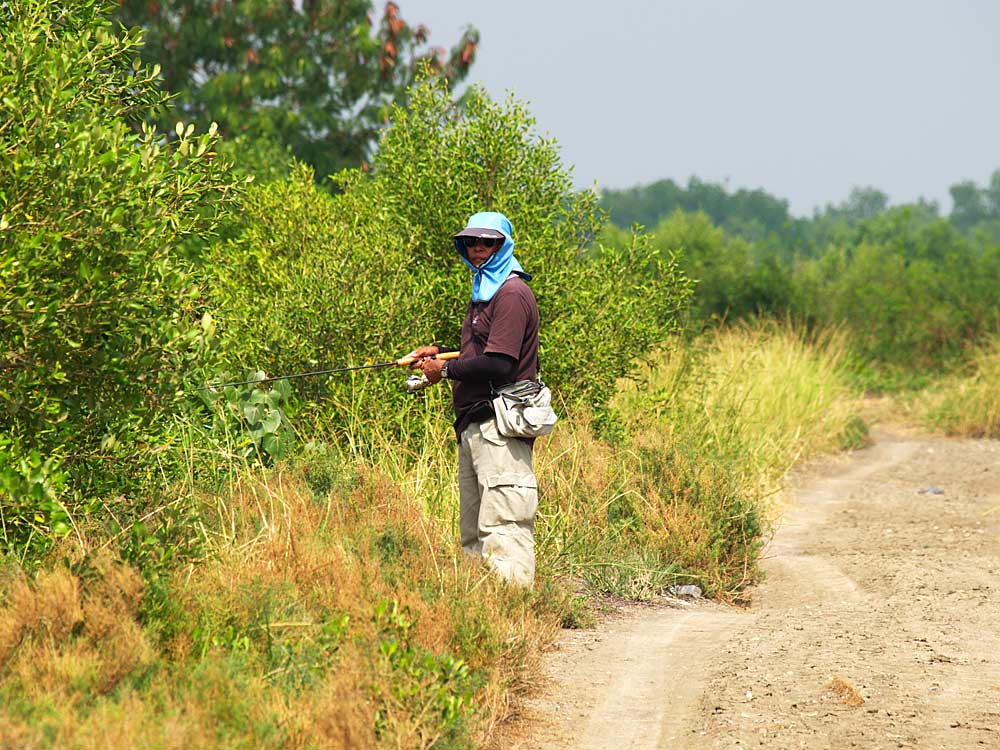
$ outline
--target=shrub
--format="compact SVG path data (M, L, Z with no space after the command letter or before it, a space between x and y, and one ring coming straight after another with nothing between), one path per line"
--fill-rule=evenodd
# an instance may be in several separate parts
M493 103L478 89L470 93L465 111L456 110L442 81L427 79L412 91L409 109L395 108L369 174L352 170L337 177L342 193L334 197L314 187L310 170L300 166L291 177L250 191L240 237L215 247L213 296L234 363L279 372L394 359L422 342L457 344L468 293L468 273L454 251L451 236L475 210L499 210L513 221L517 257L535 278L532 285L540 305L543 375L565 398L603 407L613 393L615 380L676 329L677 316L690 294L689 286L674 262L655 253L646 237L634 236L624 247L602 249L583 261L582 251L605 220L591 191L575 192L553 141L535 136L533 119L519 102ZM413 415L414 401L372 373L304 382L303 393L310 400L326 399L325 417L342 426L356 415ZM601 365L581 368L581 357Z
M696 280L696 292L692 301L692 316L699 322L743 319L760 314L780 314L787 310L791 300L791 283L789 271L781 266L775 256L768 253L759 245L736 236L729 236L720 228L715 227L705 213L683 213L678 211L660 222L653 231L654 243L663 252L680 252L679 262L686 276Z
M0 93L0 294L0 361L6 373L0 388L0 431L15 437L3 455L0 475L18 471L20 457L9 450L36 451L55 471L61 463L70 493L77 498L126 488L144 471L156 471L151 454L159 419L169 407L183 367L198 356L204 340L196 313L198 294L188 260L178 249L187 239L210 232L230 185L212 156L213 134L198 136L178 123L176 140L169 145L142 121L165 100L155 85L156 71L133 64L141 41L138 31L118 33L104 17L114 4L96 0L68 4L54 0L23 0L0 5ZM21 503L23 496L6 482L7 502ZM24 540L19 533L3 543L16 546ZM43 520L40 525L52 533L55 524Z
M817 260L801 264L794 273L795 291L793 309L797 315L823 325L844 325L851 333L851 348L867 363L912 371L945 369L962 357L967 345L997 330L996 285L1000 278L1000 247L967 239L945 220L928 221L907 209L899 209L860 223L854 231L842 237Z

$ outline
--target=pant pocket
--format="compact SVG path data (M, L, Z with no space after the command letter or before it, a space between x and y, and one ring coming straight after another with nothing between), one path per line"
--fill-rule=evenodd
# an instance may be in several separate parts
M518 524L533 523L537 509L538 496L536 480L533 473L499 473L487 477L487 489L482 498L479 517L480 529L503 526L507 524Z

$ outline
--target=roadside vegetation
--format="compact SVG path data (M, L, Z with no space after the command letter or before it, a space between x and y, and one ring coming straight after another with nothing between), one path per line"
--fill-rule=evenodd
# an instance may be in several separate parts
M426 394L422 443L415 445L386 428L363 443L315 443L268 467L257 458L241 459L243 434L207 440L193 429L182 442L186 470L157 496L161 504L113 535L102 518L80 519L78 532L58 540L46 556L29 566L7 562L0 622L4 743L23 747L117 745L128 747L472 747L487 743L497 724L509 719L537 674L537 659L558 628L586 625L592 617L589 594L650 600L681 584L698 584L708 594L732 601L756 578L756 558L770 521L765 499L778 485L780 472L803 450L837 449L850 422L849 392L838 374L838 352L814 354L788 330L744 330L703 342L695 360L707 367L704 378L688 378L674 355L645 403L634 386L622 386L624 429L616 441L598 438L585 408L568 412L565 425L539 447L537 466L546 499L536 530L540 576L532 593L509 586L462 554L454 538L458 500L444 394ZM769 430L769 438L784 445L780 457L758 449L759 466L750 465L741 455L762 420L789 414L800 407L815 429L804 435L799 426ZM797 369L795 382L773 399L768 395L774 359ZM683 414L670 414L671 390L681 399Z
M996 408L989 394L996 387L996 342L1000 333L1000 168L984 186L967 181L951 185L952 210L945 216L936 203L925 201L895 206L876 188L856 188L842 204L825 206L811 217L791 217L787 203L759 190L729 190L693 178L685 188L668 180L624 191L605 191L601 201L613 221L602 230L601 242L622 245L629 221L639 221L649 229L654 247L667 256L677 255L682 272L699 282L689 311L696 330L756 319L791 319L802 332L837 330L845 337L851 381L866 394L887 396L896 401L898 416L949 434L996 435Z
M529 110L514 98L497 103L473 88L456 103L448 84L464 71L430 62L379 94L389 118L376 143L352 142L349 156L368 159L327 179L262 134L253 143L182 121L162 132L150 124L170 117L157 72L136 63L142 35L111 26L112 3L21 0L0 6L0 150L0 374L0 747L466 748L487 745L535 677L538 656L558 628L587 625L599 596L652 600L688 583L723 601L738 601L758 576L757 559L774 517L769 501L797 460L864 444L856 397L866 388L952 376L926 417L949 430L972 432L973 392L996 430L995 351L986 345L968 366L937 367L940 355L959 361L994 329L988 287L995 255L985 234L955 233L938 219L911 226L903 212L852 227L838 253L783 265L793 254L766 255L777 241L739 238L698 214L673 214L651 233L611 227L595 192L576 192L554 141L537 135ZM530 593L508 586L462 555L456 540L458 498L448 397L443 387L407 395L392 368L260 385L202 389L206 384L395 359L419 343L457 341L469 281L448 239L469 213L484 208L502 210L513 220L518 257L531 273L544 322L541 359L563 419L535 453L543 499L536 530L539 578ZM895 327L914 289L938 301L902 335ZM956 264L955 252L970 255L962 276L937 284L935 263ZM911 249L922 261L892 260L899 247ZM250 155L234 169L225 154Z
M965 366L937 381L913 396L908 403L909 408L926 428L950 435L972 437L1000 438L1000 349L996 338L985 342L974 350Z

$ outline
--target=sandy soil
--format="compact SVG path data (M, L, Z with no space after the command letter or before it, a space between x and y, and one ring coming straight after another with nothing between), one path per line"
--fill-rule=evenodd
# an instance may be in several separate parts
M502 744L527 750L686 748L1000 748L1000 443L912 437L876 431L873 447L805 469L793 481L792 501L765 556L766 580L754 590L748 609L729 608L708 602L625 607L605 617L594 631L564 631L557 649L546 657L546 679Z

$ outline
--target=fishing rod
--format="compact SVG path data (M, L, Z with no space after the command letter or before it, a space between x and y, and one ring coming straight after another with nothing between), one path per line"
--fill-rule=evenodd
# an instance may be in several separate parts
M187 390L187 392L194 392L246 385L256 385L275 381L330 374L351 371L399 366L408 366L421 359L413 356L407 356L397 360L365 365L345 367L265 378L215 384L211 384ZM454 351L430 356L431 359L451 360L458 358L460 352ZM412 391L421 389L412 385L409 381L422 382L420 387L424 387L426 378L421 374L408 379L406 388Z

